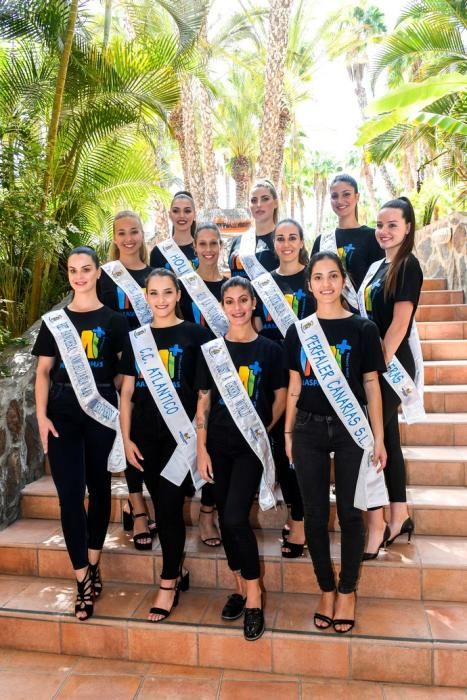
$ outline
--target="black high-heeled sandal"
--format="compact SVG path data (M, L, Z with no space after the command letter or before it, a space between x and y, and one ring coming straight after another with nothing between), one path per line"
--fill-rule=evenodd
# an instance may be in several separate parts
M135 549L140 550L152 550L152 537L151 533L148 528L145 532L141 532L133 535L133 541ZM142 517L147 517L147 512L135 514L132 517L133 523L133 527L135 519ZM143 542L143 540L146 540L149 539L149 542Z
M304 552L304 544L297 543L293 543L287 540L283 542L281 553L283 558L298 558L303 556ZM284 551L284 548L288 548L289 551Z
M381 548L386 548L387 540L390 534L390 530L388 525L386 525L382 541L378 547L377 551L374 553L368 552L364 552L362 556L362 561L375 560L378 556L379 552Z
M408 543L410 543L412 535L414 531L414 524L411 518L409 516L403 523L400 530L398 534L391 538L386 540L385 545L388 546L392 544L398 537L404 534L408 534ZM389 531L388 536L389 538L390 533Z
M220 547L222 543L222 540L220 536L216 536L203 538L200 534L200 538L202 543L209 547ZM215 506L210 510L203 509L201 506L199 512L201 518L201 514L212 514L215 510Z
M100 573L99 562L98 563L89 565L89 569L94 591L94 598L99 598L103 590L103 585Z
M334 618L332 622L333 628L335 632L341 634L345 634L351 631L355 624L355 617L352 619ZM354 590L353 594L354 598L354 616L355 614L355 608L357 601L356 597L356 593ZM347 629L337 629L337 626L342 626L345 625Z
M151 615L161 615L162 617L157 620L152 620L148 619L148 621L154 623L158 623L163 621L168 618L174 608L177 607L179 601L180 585L180 580L174 586L168 587L160 585L159 588L162 590L171 590L175 591L175 594L172 606L169 610L157 607L151 607L149 613Z
M94 608L94 588L89 564L82 582L77 580L77 594L75 604L75 616L79 621L84 621L92 617ZM85 617L78 617L78 613L85 613Z
M315 627L320 630L324 630L327 629L332 626L333 622L332 618L318 612L315 612L314 615L314 619L313 619ZM320 621L326 624L321 625L318 625L316 621Z
M187 570L184 574L180 574L179 584L179 588L181 592L185 592L189 590L190 586L190 574Z

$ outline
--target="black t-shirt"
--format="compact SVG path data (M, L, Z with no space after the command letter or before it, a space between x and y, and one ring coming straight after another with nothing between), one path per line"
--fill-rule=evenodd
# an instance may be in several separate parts
M133 330L139 327L140 323L127 296L123 291L103 269L97 284L97 295L101 302L110 308L121 313L127 320L129 329ZM149 265L139 270L132 270L127 268L127 270L143 291L145 291L145 281L152 269Z
M181 311L184 319L191 322L204 326L208 326L204 318L199 309L186 290L183 284L181 284L182 290L180 304ZM228 278L223 278L218 281L206 281L205 284L217 300L220 301L221 297L221 289L222 285Z
M384 283L389 267L388 263L384 262L365 290L365 307L369 316L377 325L383 339L389 327L392 323L395 303L399 302L408 301L413 303L413 309L406 335L403 340L407 339L410 333L414 316L418 305L423 279L423 275L418 259L411 253L405 263L400 269L397 278L396 292L384 299Z
M256 256L261 265L270 273L278 267L278 259L274 251L273 232L262 235L256 235ZM238 276L247 277L239 256L239 252L241 236L237 236L232 243L229 255L229 266L232 276Z
M376 240L374 229L364 225L356 228L348 229L336 228L336 242L339 256L343 263L345 268L349 275L356 290L359 288L363 280L368 269L372 263L383 258L384 254ZM319 251L321 236L318 236L313 245L312 254Z
M303 319L314 312L316 306L314 298L308 290L308 281L305 269L293 275L281 275L276 271L272 272L272 277L283 293L287 301L299 319ZM263 324L261 335L276 341L282 341L283 337L261 299L258 299L257 307L259 316Z
M155 245L150 254L150 264L152 268L161 268L170 269L170 266L167 260L160 250ZM179 246L181 250L186 257L193 264L193 269L197 269L199 262L192 243L186 244L188 245Z
M71 311L67 308L63 309L77 330L80 337L97 385L111 383L118 371L118 359L117 354L121 352L128 332L127 322L121 314L105 306L104 306L94 311L84 312ZM36 341L32 350L32 354L38 356L55 357L56 361L50 375L53 382L62 383L69 383L70 379L65 369L54 337L44 322L42 322Z
M272 417L272 408L275 390L287 386L286 374L283 370L283 356L281 347L276 343L259 335L254 341L244 343L225 340L228 351L251 400L260 418L265 426L270 424ZM199 389L212 389L211 409L208 429L212 427L216 430L238 430L226 406L219 393L208 369L209 381L206 385L198 384Z
M197 385L204 386L209 380L207 367L198 361L200 346L213 338L212 333L207 329L184 320L182 323L166 328L151 328L154 338L164 365L186 411L191 420L194 416L196 411L197 395ZM130 338L127 337L119 367L120 373L135 377L135 388L132 398L134 404L133 419L139 422L139 429L147 427L148 432L169 432L148 389L145 381L136 363Z
M374 371L382 372L386 370L378 329L374 323L355 314L345 319L318 319L337 362L355 396L362 406L367 402L363 386L363 374ZM320 415L335 415L334 411L316 379L300 342L296 326L291 326L287 331L284 347L286 368L299 372L302 380L302 387L296 408Z

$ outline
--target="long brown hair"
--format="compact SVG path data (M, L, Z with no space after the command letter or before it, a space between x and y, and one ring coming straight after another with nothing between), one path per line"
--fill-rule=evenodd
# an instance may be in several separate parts
M273 234L273 240L275 240L277 230L280 226L284 224L288 224L292 225L296 228L299 235L301 241L305 244L304 232L302 227L299 222L291 218L284 218L279 221L276 225ZM303 265L307 266L309 262L309 256L307 251L304 245L299 252L298 262Z
M193 208L193 211L195 215L190 229L193 239L197 227L196 220L196 210L195 203L193 197L189 191L177 191L174 196L171 203L170 208L171 209L175 201L179 199L184 199L189 200ZM171 237L174 237L175 230L174 226L172 224L172 228Z
M390 296L395 294L399 272L405 273L405 266L408 258L414 247L416 226L415 213L412 205L409 199L405 197L399 197L384 204L381 209L399 209L402 213L403 219L409 226L409 230L397 252L394 259L389 267L384 286L384 296L385 300Z
M132 218L136 220L143 235L143 239L142 244L139 249L140 260L147 265L148 263L148 253L144 238L144 232L141 219L137 213L129 210L123 210L116 214L113 221L113 235L115 239L116 225L117 221L123 218ZM114 240L111 243L109 250L109 259L113 261L115 260L119 260L120 256L120 252Z
M149 281L153 278L157 277L170 279L177 293L181 291L181 287L178 279L175 274L171 269L163 268L153 268L147 276L145 282L145 286L147 291L149 285ZM175 314L179 319L184 320L179 301L177 301L175 308Z

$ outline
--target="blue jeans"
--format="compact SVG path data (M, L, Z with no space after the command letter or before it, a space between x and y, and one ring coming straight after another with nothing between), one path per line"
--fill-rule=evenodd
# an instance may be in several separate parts
M338 589L342 593L350 593L356 589L364 546L365 535L362 512L353 506L354 494L363 450L357 446L340 420L335 416L324 416L312 414L298 409L293 435L293 457L304 508L304 520L306 537L317 580L322 591L332 591L336 589L335 576L331 561L328 525L330 512L330 452L334 452L334 463L337 513L341 530L341 566Z

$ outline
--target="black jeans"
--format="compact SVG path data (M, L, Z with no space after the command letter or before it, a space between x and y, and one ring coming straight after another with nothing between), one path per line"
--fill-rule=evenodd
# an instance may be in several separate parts
M401 400L388 383L385 378L381 376L380 381L383 405L384 437L384 441L387 454L387 465L384 470L384 474L390 502L406 502L406 475L405 464L401 447L398 414L398 410ZM412 379L415 375L415 364L407 341L403 341L397 352L397 357Z
M68 552L74 569L81 569L88 565L88 549L102 550L109 522L111 509L111 475L107 468L107 462L115 437L115 431L104 426L83 412L71 386L60 384L51 387L47 409L47 414L59 434L57 439L49 432L48 452L52 476L59 496L62 528ZM117 406L117 396L115 388L99 386L99 393L113 405ZM86 486L89 494L87 514L84 504Z
M362 512L353 506L355 490L363 451L355 443L338 417L317 416L298 409L293 436L293 456L304 507L305 533L317 580L322 591L331 591L335 589L335 577L331 561L328 525L330 510L329 490L330 486L330 452L334 452L334 463L337 512L341 530L341 566L338 589L341 593L350 593L356 589L364 545L364 530Z
M137 417L134 412L131 430L131 439L135 442L144 458L143 465L143 478L152 499L157 518L159 539L162 551L163 563L161 578L166 579L175 579L179 576L185 545L186 531L183 513L184 500L192 484L191 475L188 473L183 483L178 486L167 480L161 473L176 447L175 441L169 431L157 434L152 425L147 425L142 417Z
M270 433L271 438L273 455L276 468L277 478L283 494L285 503L290 507L291 517L293 521L302 521L304 516L302 500L295 470L291 468L285 450L284 430L285 428L285 416L282 416L279 420L273 427Z
M214 480L214 492L219 514L219 523L223 542L229 566L232 571L238 571L244 579L251 580L259 578L260 574L259 554L256 538L249 521L250 510L259 486L262 474L262 464L238 430L228 434L219 434L214 427L208 430L207 449L212 461Z

